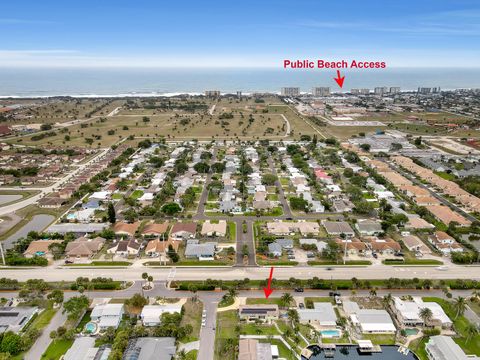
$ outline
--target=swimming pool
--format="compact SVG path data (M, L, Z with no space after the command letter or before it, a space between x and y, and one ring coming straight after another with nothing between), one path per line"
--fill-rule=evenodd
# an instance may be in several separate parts
M85 325L85 332L89 333L93 333L96 332L97 328L97 325L94 323L90 322Z
M418 329L412 328L406 328L405 330L405 334L408 336L412 335L416 335L419 331Z
M340 330L335 329L333 330L321 330L320 332L322 337L330 338L335 337L340 337L341 335L341 334Z

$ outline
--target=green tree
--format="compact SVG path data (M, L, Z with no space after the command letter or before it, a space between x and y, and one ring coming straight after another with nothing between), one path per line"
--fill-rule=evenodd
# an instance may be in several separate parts
M466 342L468 343L474 335L475 336L479 334L479 329L477 325L469 322L465 329L466 335L467 333L467 338Z
M108 218L110 223L114 224L116 221L116 212L114 206L115 205L111 202L109 202L107 212Z
M168 203L162 206L161 211L167 215L174 215L181 211L182 210L179 204L172 202L173 203Z
M210 169L210 167L207 163L203 162L198 162L193 166L194 170L198 172L199 173L208 173Z
M0 343L0 352L7 353L11 355L16 355L22 351L22 340L21 336L10 331L4 333L2 339Z
M275 183L277 180L278 179L276 175L268 173L262 176L262 184L269 186L275 185Z
M293 296L289 293L285 293L281 296L280 300L282 307L287 308L289 308L292 304L294 301Z
M426 327L433 317L433 314L431 309L427 308L422 308L420 311L419 315L423 322L424 322L424 327L425 325Z
M64 308L63 312L68 314L68 318L71 319L75 319L79 318L79 317L85 309L87 309L89 304L89 300L86 296L82 295L83 296L73 297L71 298L65 302L64 303Z
M455 311L455 319L456 319L460 316L461 316L465 313L467 306L466 300L464 297L460 297L460 296L455 299L454 300L453 304L453 308Z
M64 300L64 296L63 291L59 290L60 289L56 289L47 295L47 299L52 300L56 303L59 304L63 302Z

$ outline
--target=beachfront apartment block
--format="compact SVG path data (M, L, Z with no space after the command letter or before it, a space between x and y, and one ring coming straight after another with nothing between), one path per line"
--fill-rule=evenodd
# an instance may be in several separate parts
M281 90L281 95L284 96L292 96L290 97L299 96L300 94L300 88L298 87L282 87Z

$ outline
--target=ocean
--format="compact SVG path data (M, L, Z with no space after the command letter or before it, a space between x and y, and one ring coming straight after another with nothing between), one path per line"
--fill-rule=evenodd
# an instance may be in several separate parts
M182 93L199 94L207 90L219 90L224 93L240 91L244 93L261 92L279 92L281 87L291 86L300 87L302 92L309 92L313 86L329 86L334 91L340 90L333 79L337 75L335 70L314 69L310 70L275 69L226 69L175 69L147 68L143 69L127 68L105 68L62 69L41 68L37 69L27 68L0 68L0 97L39 97L68 95L73 96L141 96L172 95ZM388 68L379 70L342 70L342 75L346 75L343 91L347 91L353 88L373 88L377 86L399 86L403 90L415 90L419 87L440 87L445 90L464 88L480 88L480 68L431 68Z

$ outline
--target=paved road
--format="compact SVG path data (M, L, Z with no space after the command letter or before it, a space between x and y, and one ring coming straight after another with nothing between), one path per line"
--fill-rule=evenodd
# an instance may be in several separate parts
M63 325L67 319L67 314L62 314L62 307L56 313L48 325L44 328L40 337L38 338L24 358L26 360L36 360L40 359L41 355L45 352L51 342L50 333L52 331Z
M290 208L288 204L279 178L276 169L274 162L271 156L270 154L268 158L268 162L270 169L271 173L278 177L275 183L275 185L279 192L279 199L281 203L283 208L283 212L285 217L293 217L293 215Z
M384 279L393 278L410 279L415 277L423 279L451 279L466 278L480 280L480 272L477 267L469 267L450 265L446 271L441 271L434 267L419 267L411 266L407 267L383 266L357 267L335 267L330 271L323 267L276 267L274 277L286 280L292 277L300 279L309 279L316 276L325 279L350 279L354 277L361 279ZM49 268L21 269L14 269L2 268L1 272L4 277L25 281L33 277L43 279L47 281L72 281L79 277L107 277L123 281L135 281L141 278L141 274L146 271L157 280L167 280L171 268L151 268L145 267L121 269L73 267L63 268ZM269 267L176 267L175 280L203 280L207 279L238 280L246 278L254 280L262 280L268 277Z
M197 358L199 360L210 360L214 358L215 341L216 325L216 319L217 307L218 301L213 300L209 299L204 299L204 308L206 311L206 324L201 328L200 335L200 346Z

